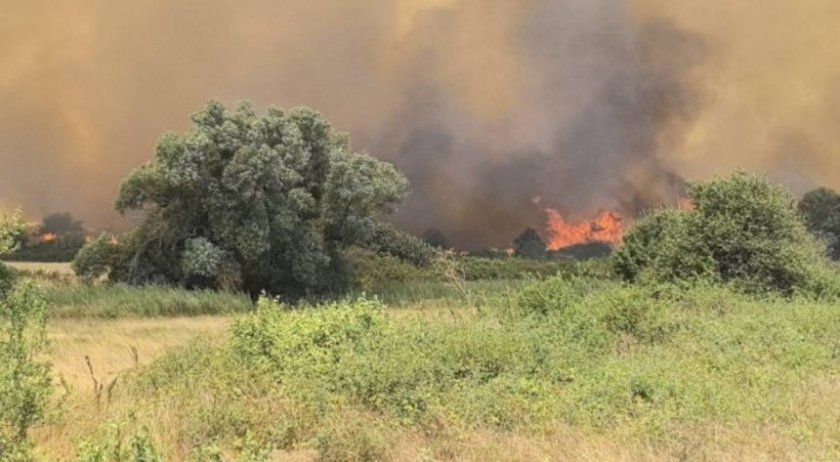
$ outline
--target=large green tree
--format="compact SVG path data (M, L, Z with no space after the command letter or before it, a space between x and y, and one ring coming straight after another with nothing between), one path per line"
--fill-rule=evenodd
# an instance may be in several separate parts
M121 213L141 212L143 219L137 228L121 238L118 245L104 252L109 243L102 239L95 241L96 253L108 257L112 278L134 283L163 282L203 287L240 287L253 294L263 291L279 295L296 296L329 291L341 286L343 270L341 251L352 244L398 254L426 255L422 243L384 225L379 218L392 211L405 195L408 181L390 164L350 150L347 136L336 132L320 114L306 107L287 111L273 108L259 116L247 102L232 111L213 100L191 118L195 127L183 134L168 133L160 139L154 159L131 173L122 183L115 205Z

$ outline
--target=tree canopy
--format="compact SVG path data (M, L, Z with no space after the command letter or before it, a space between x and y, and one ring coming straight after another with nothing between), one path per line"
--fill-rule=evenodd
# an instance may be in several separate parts
M798 204L798 209L804 218L809 230L815 234L825 242L833 259L840 259L840 194L829 188L819 188L806 194Z
M75 220L69 212L58 213L56 212L45 216L42 221L40 232L45 233L50 233L62 236L71 236L76 237L84 235L84 229L81 221Z
M118 245L112 246L104 239L97 240L85 255L100 263L106 256L111 278L135 283L166 282L201 287L240 287L253 294L261 291L294 296L331 291L342 284L343 264L340 252L351 244L424 261L429 255L421 240L410 238L380 221L382 216L393 211L407 193L407 179L390 164L351 150L347 136L333 130L326 118L306 107L285 111L272 107L259 116L248 102L231 111L218 101L209 101L203 109L192 116L193 128L184 134L167 133L159 141L154 159L133 171L122 183L115 206L122 213L140 213L144 219L136 229L121 237ZM76 269L82 273L97 266L78 264Z
M546 254L546 245L544 241L536 230L532 228L528 228L513 240L514 255L518 257L534 259L544 258Z
M22 214L19 209L10 214L0 214L0 255L3 255L13 250L17 246L19 237L25 231L25 224L22 218ZM14 273L6 266L0 263L0 299L11 289L14 277Z

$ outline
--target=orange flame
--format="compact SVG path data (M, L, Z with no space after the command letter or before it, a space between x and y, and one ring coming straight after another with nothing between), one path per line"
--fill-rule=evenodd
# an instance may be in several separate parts
M49 233L45 233L40 236L41 242L47 243L51 243L57 240L58 236L56 234L47 232Z
M548 215L547 246L550 250L557 250L576 245L589 243L600 242L612 244L620 244L623 240L623 229L621 216L612 211L602 211L595 219L576 223L569 223L558 210L546 209Z

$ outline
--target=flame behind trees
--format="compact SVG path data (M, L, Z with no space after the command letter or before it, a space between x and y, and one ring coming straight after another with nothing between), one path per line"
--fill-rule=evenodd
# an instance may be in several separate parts
M576 223L567 221L559 211L552 209L546 209L549 218L547 229L548 250L558 250L582 244L597 243L602 243L614 245L622 243L623 238L623 220L618 213L611 211L602 211L594 220L586 220Z

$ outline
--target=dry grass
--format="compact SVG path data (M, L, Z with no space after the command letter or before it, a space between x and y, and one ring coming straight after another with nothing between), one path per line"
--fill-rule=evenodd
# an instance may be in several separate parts
M223 340L233 319L232 315L212 317L134 319L105 320L99 319L63 319L51 321L49 328L51 343L49 358L52 362L56 376L63 379L71 389L64 416L56 419L55 424L37 430L34 436L40 451L52 458L65 459L73 456L79 438L88 437L102 424L102 420L107 414L107 388L118 379L119 374L139 365L146 364L159 357L169 350L186 344L199 337L205 337ZM94 386L103 388L99 395L94 391ZM66 394L60 390L59 395Z
M488 430L478 430L437 441L422 437L402 439L389 455L393 461L447 460L467 462L531 462L542 461L619 462L648 460L653 461L665 460L633 442L623 442L581 432L558 427L556 431L550 434L536 437Z
M97 379L103 382L109 382L120 373L138 364L145 364L158 357L173 347L181 346L200 336L213 337L223 337L232 322L233 317L207 317L184 318L141 318L110 320L88 319L58 319L50 322L49 332L52 343L50 357L57 375L62 377L76 390L93 386L91 376L85 357L89 358Z
M33 272L55 273L62 275L75 275L69 262L11 262L3 262L11 267L22 271Z
M421 434L396 428L388 430L385 436L390 448L386 457L394 461L528 462L533 461L668 461L681 452L684 460L750 461L755 460L813 460L820 455L803 452L795 437L774 426L699 428L691 434L675 438L673 444L681 447L656 447L638 438L618 431L608 434L594 434L559 423L541 434L529 435L478 428L457 433ZM121 416L123 407L121 402L108 403L105 397L96 398L93 381L85 357L89 358L97 381L107 387L122 372L141 364L146 364L173 348L184 345L198 337L209 337L223 340L234 317L199 317L195 318L99 320L54 320L50 327L52 343L50 356L57 374L64 378L73 390L65 415L54 424L34 433L42 455L59 460L72 458L79 439L91 435L102 426L103 419ZM833 403L840 392L840 378L821 379L803 384L801 392L791 406L800 410L795 414L817 426L833 428L840 424L840 418ZM153 436L160 442L177 443L180 417L164 411L157 415ZM412 309L391 311L394 317L430 316L442 320L451 315L449 309L423 306ZM293 451L274 451L270 460L318 461L318 453L310 449ZM170 447L176 451L170 454L170 461L187 461L189 452Z

